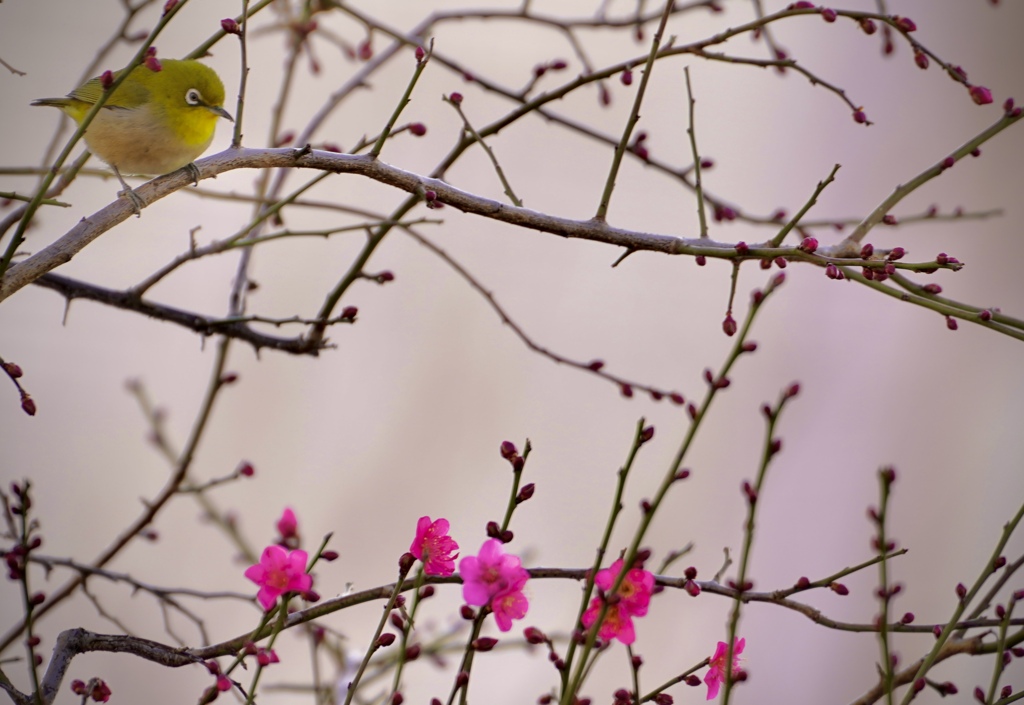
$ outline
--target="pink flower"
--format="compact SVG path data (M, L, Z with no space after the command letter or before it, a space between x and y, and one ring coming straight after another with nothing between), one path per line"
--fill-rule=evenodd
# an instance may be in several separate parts
M307 553L302 550L289 551L279 545L271 545L264 549L259 563L248 568L244 575L261 587L256 597L265 610L270 610L275 604L278 597L287 592L295 591L300 592L310 590L312 583L312 577L306 573Z
M654 575L648 571L638 568L633 568L627 572L617 592L618 597L631 616L642 616L646 615L650 599L654 586ZM622 571L623 561L620 557L608 568L599 570L595 578L595 584L606 592L611 589L618 575Z
M707 700L711 700L716 697L726 676L726 664L728 653L728 644L719 641L716 650L710 661L710 669L703 679L708 688ZM740 638L734 641L733 658L731 671L734 678L739 669L740 655L743 651L745 646L745 638Z
M519 588L504 590L495 595L491 601L491 608L494 614L497 626L503 632L509 631L512 627L512 619L522 619L526 615L529 605L528 601L520 586Z
M654 574L640 568L632 568L624 576L616 594L617 600L609 606L599 629L599 636L607 641L615 637L624 644L631 644L636 639L632 618L646 615L654 585ZM618 559L608 568L600 570L595 577L595 585L605 592L610 591L623 568L623 559ZM604 596L595 596L582 618L583 625L588 628L595 623L606 601Z
M631 645L635 640L636 636L632 616L621 602L607 607L607 611L598 631L598 636L607 642L616 637L622 644ZM595 623L605 603L602 597L596 596L591 599L590 605L582 617L582 622L585 627L589 628Z
M292 539L298 539L298 524L296 516L291 508L285 508L281 517L278 521L276 526L282 541L286 542Z
M448 534L450 525L447 519L440 518L432 522L429 516L423 516L418 521L415 537L410 548L410 552L423 563L425 574L430 575L451 576L454 572L454 561L458 556L459 545Z
M458 565L463 584L463 598L470 605L489 606L494 613L499 629L507 632L511 627L511 620L524 617L528 608L528 601L522 590L530 576L523 567L518 557L505 554L502 543L496 539L487 539L477 556L463 557Z

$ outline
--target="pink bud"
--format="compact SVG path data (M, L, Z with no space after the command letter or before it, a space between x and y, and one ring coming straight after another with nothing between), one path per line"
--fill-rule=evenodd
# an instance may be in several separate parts
M146 68L153 72L160 72L162 69L162 65L155 55L148 55L144 62Z
M425 49L421 46L417 46L414 53L415 59L418 63L423 61L425 57Z
M815 252L819 244L817 239L813 237L807 237L802 240L798 246L799 250L809 253Z
M220 24L223 31L228 34L241 35L241 30L239 24L232 18L226 18L221 20Z
M449 101L458 107L463 101L463 95L458 92L454 92L449 95Z
M620 77L621 83L626 86L630 86L633 81L633 72L629 69L625 69L622 73Z
M912 32L917 29L916 25L911 19L904 17L898 17L894 17L897 28L904 32Z
M853 118L857 124L868 124L868 120L865 113L862 109L857 109L853 114Z
M928 56L919 50L915 50L914 55L914 60L916 65L923 70L927 69L929 65L929 60Z
M954 331L958 329L958 325L957 320L950 316L946 316L946 324L948 329Z
M360 60L365 61L369 61L373 56L373 51L371 39L369 37L358 45L357 53Z
M737 324L731 315L727 315L723 322L722 326L724 331L726 335L730 337L736 334L737 330Z
M858 21L861 28L866 34L871 35L877 31L877 27L873 19L867 18L863 18Z
M975 103L979 105L989 104L993 102L993 97L990 90L982 86L971 86L969 89L970 96Z
M821 13L822 17L826 22L831 23L835 22L837 17L835 10L828 8L822 8Z
M410 133L416 136L424 136L427 132L426 126L422 123L416 122L418 123L410 123L409 128Z
M490 651L498 643L497 639L489 637L480 637L472 641L471 645L474 650L482 652Z

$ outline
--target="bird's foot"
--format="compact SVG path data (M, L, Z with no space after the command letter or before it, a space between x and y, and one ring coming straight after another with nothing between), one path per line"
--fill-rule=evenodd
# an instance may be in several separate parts
M201 175L199 169L192 161L182 168L187 170L192 179L194 185L198 187L199 180Z
M131 188L127 187L126 189L119 192L118 195L123 196L128 200L131 205L136 217L141 217L141 211L145 204L141 197Z

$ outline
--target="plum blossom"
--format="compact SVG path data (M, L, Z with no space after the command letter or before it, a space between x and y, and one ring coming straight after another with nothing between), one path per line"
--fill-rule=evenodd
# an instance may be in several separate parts
M410 547L410 553L423 563L424 571L427 575L449 576L453 574L455 569L454 561L458 556L459 544L448 535L450 525L447 519L439 518L432 522L429 516L423 516L418 521L415 537Z
M278 545L272 545L265 548L258 563L245 570L245 576L261 587L256 597L265 610L270 610L275 604L278 597L287 592L304 592L310 590L312 583L312 577L306 573L307 553L302 550L289 551Z
M624 644L632 644L635 640L635 631L632 618L646 615L654 585L654 578L652 573L637 567L627 571L615 593L616 599L609 602L604 595L595 596L582 618L582 624L589 629L597 620L607 602L608 606L600 626L598 634L602 639L609 640L615 637ZM620 557L609 567L599 571L595 577L595 585L605 593L611 590L616 579L623 569L623 561Z
M459 563L459 570L463 583L463 598L470 605L489 606L494 613L499 629L505 631L511 630L512 620L524 617L528 608L528 600L522 590L530 576L522 566L519 558L504 553L503 544L498 539L488 539L482 546L477 556L464 556Z
M710 669L703 679L708 688L707 700L712 700L718 695L721 685L725 680L728 652L728 647L727 643L719 641L715 652L710 661ZM739 671L740 656L745 648L745 638L740 638L734 641L733 658L731 671L733 676Z

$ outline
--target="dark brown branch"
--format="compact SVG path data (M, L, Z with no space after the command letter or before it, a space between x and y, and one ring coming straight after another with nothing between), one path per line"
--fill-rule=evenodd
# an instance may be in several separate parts
M256 350L267 348L293 354L317 356L320 350L328 346L325 342L308 340L303 336L288 338L273 336L258 332L242 321L224 321L160 304L151 303L129 293L105 288L55 274L49 273L34 281L36 285L58 292L68 300L81 299L91 300L118 308L143 314L148 317L182 326L203 335L219 335L240 340L253 346Z

